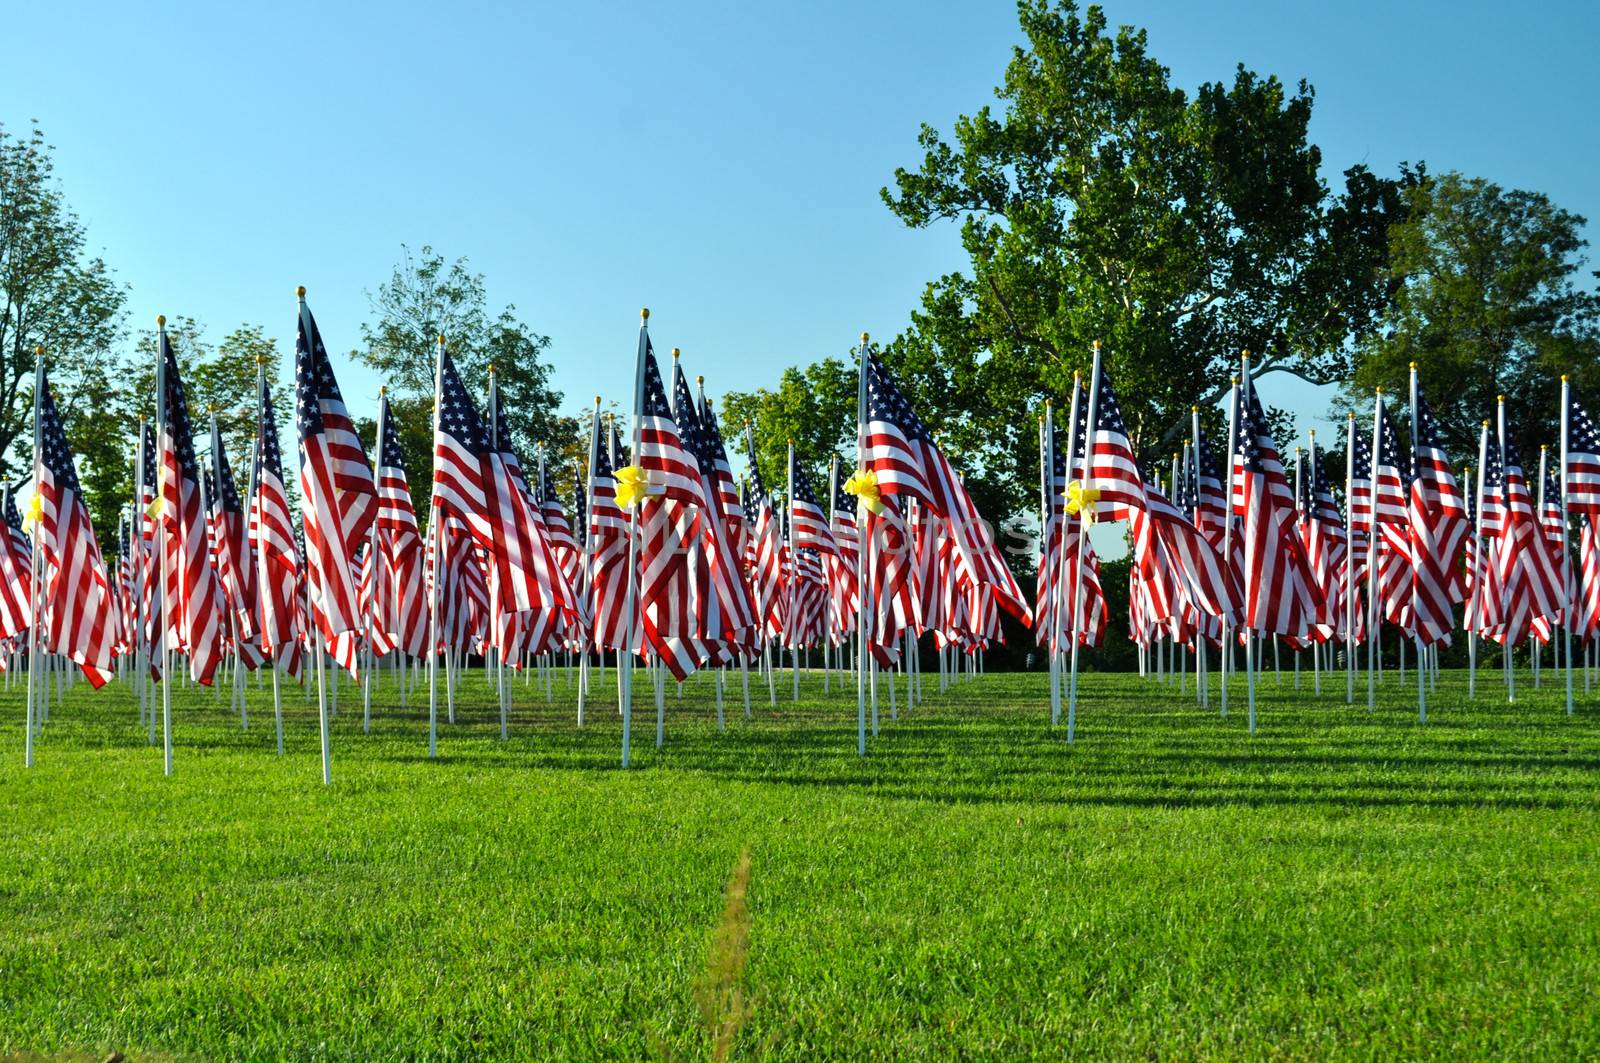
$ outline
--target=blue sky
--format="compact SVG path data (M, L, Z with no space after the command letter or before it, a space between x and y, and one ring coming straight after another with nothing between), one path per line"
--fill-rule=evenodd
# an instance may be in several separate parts
M0 65L0 118L16 130L37 117L58 149L58 173L97 246L131 287L133 320L185 313L204 321L214 341L241 322L259 323L292 347L293 286L303 283L331 350L348 352L368 311L365 293L387 276L404 242L465 256L488 278L489 295L553 338L555 380L574 411L598 393L625 400L639 306L650 305L657 346L678 346L712 392L770 384L785 366L844 352L863 329L886 337L900 329L926 280L963 265L953 228L918 233L901 228L877 199L896 165L914 165L919 122L943 128L989 100L1018 35L1012 4L924 1L865 4L457 5L18 5L6 15L7 57ZM1106 5L1111 20L1146 26L1152 51L1185 87L1230 76L1236 62L1317 87L1313 133L1332 175L1358 160L1387 173L1405 159L1544 191L1569 210L1600 217L1600 146L1591 48L1600 37L1600 8L1590 4L1368 3L1333 4L1125 2ZM1302 430L1325 407L1325 396L1276 374L1261 389L1266 400L1302 411ZM379 381L340 359L346 394L355 408Z

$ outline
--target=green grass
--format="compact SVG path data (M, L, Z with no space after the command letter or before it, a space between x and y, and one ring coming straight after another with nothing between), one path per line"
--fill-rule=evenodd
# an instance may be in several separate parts
M0 1054L320 1058L709 1057L721 1043L737 1058L1434 1057L1596 1058L1600 1040L1600 697L1566 718L1551 683L1507 707L1486 673L1479 701L1467 703L1463 675L1445 673L1424 727L1415 721L1414 688L1385 687L1376 713L1327 697L1262 680L1260 734L1247 737L1241 697L1224 720L1173 689L1125 675L1086 675L1076 746L1049 726L1042 677L989 674L955 688L884 724L867 760L856 757L853 696L822 697L814 676L801 703L758 701L750 722L730 696L728 732L717 733L707 681L668 697L667 748L655 750L653 716L641 686L633 771L618 768L620 725L610 699L578 730L562 678L552 705L518 682L510 742L502 742L486 684L469 674L456 725L441 724L440 761L427 762L425 707L401 714L385 686L371 736L348 689L334 729L334 786L320 785L315 714L297 692L287 698L287 755L273 754L270 701L253 692L248 734L206 694L175 692L176 774L165 779L125 690L74 688L46 727L32 771L22 769L21 693L5 694L0 767Z

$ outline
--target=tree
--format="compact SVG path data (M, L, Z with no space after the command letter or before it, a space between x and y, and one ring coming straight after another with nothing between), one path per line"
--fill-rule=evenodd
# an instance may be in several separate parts
M1282 371L1323 383L1347 376L1353 340L1370 330L1389 297L1383 279L1388 227L1404 212L1403 186L1414 174L1382 179L1360 165L1347 169L1336 195L1322 179L1320 150L1306 139L1314 91L1237 68L1230 83L1204 83L1191 98L1147 51L1145 32L1124 26L1111 35L1100 8L1022 0L1018 12L1028 47L1015 49L1000 89L1001 114L987 106L957 120L953 144L925 124L918 138L924 156L918 170L899 169L881 197L912 228L957 221L971 268L930 281L909 327L887 349L908 387L929 401L918 410L942 422L955 450L967 454L995 497L1012 508L1027 506L1036 476L1032 412L1044 398L1067 399L1073 372L1088 370L1092 341L1101 340L1134 444L1162 458L1185 432L1191 403L1207 405L1224 393L1241 349L1253 351L1252 376Z
M1403 403L1407 393L1410 362L1416 362L1424 392L1440 421L1448 452L1456 459L1476 463L1480 421L1495 416L1497 395L1505 394L1509 414L1524 435L1524 459L1532 459L1531 444L1557 441L1560 375L1571 374L1574 388L1592 404L1600 401L1600 296L1578 285L1585 268L1583 218L1557 206L1541 193L1505 189L1488 181L1451 172L1425 180L1409 191L1409 219L1393 228L1386 278L1397 294L1381 323L1359 346L1356 372L1338 400L1370 426L1373 389L1381 386Z
M746 425L751 425L761 477L768 490L781 491L786 487L788 443L793 440L797 462L806 469L818 497L826 509L827 475L831 458L845 454L849 469L853 469L857 389L857 371L854 365L829 357L802 367L785 368L775 390L759 389L752 392L728 392L723 398L717 415L730 454L745 454L744 433Z
M67 205L54 177L52 150L36 124L25 137L0 127L0 361L0 476L27 475L31 458L33 389L36 346L43 348L69 440L90 465L84 488L91 496L102 470L94 466L110 459L84 443L98 443L84 429L113 405L119 368L116 345L121 335L125 294L102 259L88 254L86 229ZM115 531L115 518L109 526L99 525L102 536Z
M531 465L538 446L566 454L577 434L577 421L558 412L562 396L550 383L550 367L542 358L551 341L517 318L513 304L490 316L483 275L471 272L465 257L450 262L425 244L416 256L403 244L401 257L390 278L368 297L375 320L362 324L363 347L352 354L381 373L390 391L391 411L402 440L413 494L420 516L425 510L431 455L431 423L437 336L443 335L464 384L475 394L487 396L488 368L492 365L514 442ZM364 430L369 437L376 427L368 424Z

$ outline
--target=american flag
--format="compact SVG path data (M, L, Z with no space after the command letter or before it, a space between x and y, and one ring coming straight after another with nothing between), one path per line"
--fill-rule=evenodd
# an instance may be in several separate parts
M134 564L135 594L139 596L143 621L142 642L147 648L156 644L164 628L161 615L163 595L157 593L158 577L162 567L156 555L159 514L153 511L158 488L156 469L156 448L151 426L141 420L139 454L142 454L134 518L137 523L137 543ZM152 653L149 660L152 677L160 677L160 655Z
M586 541L586 587L592 624L592 640L596 650L627 648L627 637L623 615L627 585L628 540L629 528L627 516L617 503L613 464L619 445L614 424L609 425L605 440L601 441L601 421L597 415L592 431L590 478L590 501Z
M1574 635L1586 641L1600 635L1600 534L1597 530L1595 516L1585 513L1581 519L1580 544L1580 573L1579 592L1575 604Z
M180 647L188 653L192 678L204 685L210 685L223 652L214 573L211 563L200 475L192 443L192 432L185 393L170 344L163 329L159 339L164 386L163 418L158 435L160 512L167 540L164 614L169 620L169 638L175 633Z
M41 649L75 660L95 689L112 679L115 633L111 622L114 603L102 557L82 494L74 463L45 371L39 368L39 393L36 397L39 444L34 467L36 496L38 500L38 543L44 568L41 609L45 619Z
M830 496L832 500L831 529L838 553L824 560L830 572L832 620L836 639L841 639L855 630L858 605L858 590L857 567L859 552L859 538L855 499L844 490L844 480L838 463L834 461L830 474Z
M1469 530L1465 501L1448 459L1439 442L1438 424L1419 387L1416 392L1415 423L1407 522L1412 576L1412 611L1417 635L1425 644L1448 643L1454 623L1453 606L1464 600L1459 575L1462 551Z
M4 512L0 514L6 527L0 533L0 639L9 638L26 632L31 621L31 545L21 526L14 502L14 489L8 489L5 494Z
M574 596L580 577L580 549L550 471L541 452L539 463L539 486L537 494L549 547ZM576 596L572 604L576 607Z
M1027 624L1030 611L986 524L979 514L957 473L875 355L863 350L866 377L865 444L862 466L875 474L882 495L919 499L946 522L959 561L975 582L992 585L999 606Z
M863 611L862 622L867 625L868 650L882 667L890 667L899 660L901 634L911 619L913 609L911 577L913 548L907 525L895 501L884 498L880 513L868 510L864 513L866 541L865 573L866 577L866 606ZM930 525L944 523L930 512Z
M1504 617L1504 601L1495 558L1498 553L1498 540L1504 524L1501 496L1503 478L1499 447L1491 439L1488 424L1486 420L1481 428L1480 447L1481 465L1479 475L1480 490L1477 495L1477 521L1481 539L1476 532L1469 542L1467 553L1469 592L1464 627L1487 638L1496 639Z
M1087 486L1099 491L1099 498L1095 504L1097 517L1104 520L1128 520L1133 510L1144 506L1144 484L1135 459L1131 442L1108 374L1103 369L1098 376L1098 389L1095 399L1093 442L1085 480Z
M686 381L680 371L675 378L675 409L683 412L680 428L685 449L697 460L707 505L698 534L698 561L707 580L706 623L702 630L703 639L720 642L721 649L712 648L712 661L730 660L734 647L754 648L755 607L749 587L741 572L740 537L734 533L742 524L742 511L734 491L734 510L725 509L728 492L723 479L728 467L722 440L713 420L709 421L709 406L689 398Z
M680 682L697 666L690 641L701 637L689 566L699 514L706 508L698 460L683 446L647 332L642 338L643 389L636 412L638 451L635 459L649 481L649 491L638 508L639 536L639 636L635 645L658 656Z
M288 665L299 644L299 551L283 478L278 429L269 385L261 384L252 478L254 486L249 523L257 585L255 626L261 649L270 657Z
M1176 506L1153 484L1144 483L1140 494L1144 505L1129 510L1130 515L1140 514L1139 523L1148 530L1145 546L1150 547L1152 538L1161 545L1159 551L1148 550L1142 557L1137 554L1139 539L1135 537L1136 557L1143 577L1149 582L1163 577L1161 561L1165 560L1169 566L1174 588L1200 612L1235 624L1243 596L1232 571L1182 510ZM1163 616L1174 615L1170 609Z
M1544 479L1540 495L1539 524L1555 570L1561 578L1563 587L1562 598L1563 606L1576 600L1578 593L1570 557L1567 551L1561 493L1561 479L1555 464L1549 463L1547 452L1540 463L1546 466ZM1544 633L1545 642L1549 640L1550 631Z
M507 661L515 660L521 647L538 653L548 649L565 620L575 616L574 593L558 564L545 525L542 508L526 478L509 432L509 420L501 408L498 389L490 388L490 446L484 481L489 521L494 531L494 542L481 545L490 558L491 602L498 618L493 622L497 647Z
M1575 397L1569 393L1567 415L1566 504L1568 512L1600 517L1600 430Z
M1499 492L1503 523L1493 564L1500 583L1502 614L1498 641L1513 645L1526 640L1536 617L1547 623L1560 616L1562 582L1544 542L1523 470L1514 432L1502 409L1500 449L1503 464Z
M1296 528L1295 501L1258 405L1252 393L1242 405L1234 451L1242 491L1234 494L1243 496L1244 596L1245 625L1254 633L1306 637L1320 605L1320 596Z
M747 425L745 435L749 490L747 511L752 525L746 555L752 589L760 624L768 637L775 637L781 632L786 603L781 570L781 526L761 477L754 446L752 430Z
M1347 547L1345 523L1334 500L1313 439L1309 457L1307 473L1303 481L1305 496L1302 508L1306 515L1302 528L1307 558L1324 601L1318 616L1319 635L1344 638L1346 632L1345 603L1346 551Z
M1409 464L1403 459L1397 435L1383 399L1380 395L1376 402L1375 427L1378 449L1373 471L1373 503L1377 524L1377 593L1384 617L1408 632L1413 630L1411 545L1407 528L1407 501L1410 485Z
M790 524L796 546L801 549L810 548L829 555L837 555L838 547L833 537L827 516L818 501L805 468L797 459L791 446L789 453L790 509Z
M255 644L255 567L249 553L250 545L245 511L234 480L215 416L212 417L211 433L213 494L209 497L221 588L231 609L231 633L241 660L253 670L262 660Z
M366 453L349 416L314 319L302 297L299 304L296 345L296 418L299 442L302 522L307 546L307 591L311 616L331 657L354 676L358 674L358 644L362 628L354 553L366 539L376 512L376 488Z
M382 437L377 443L377 511L375 519L377 550L372 617L375 652L396 650L417 659L427 653L428 619L424 565L425 554L397 432L390 414L387 395L379 398L379 420L383 427Z

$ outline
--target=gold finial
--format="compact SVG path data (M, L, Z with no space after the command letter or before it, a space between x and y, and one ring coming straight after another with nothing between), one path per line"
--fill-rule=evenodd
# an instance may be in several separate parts
M642 321L647 321L650 315L649 309L647 308L641 308L640 315Z
M1101 347L1101 341L1097 339L1092 342L1092 347L1094 351L1098 351Z
M870 338L868 332L864 331L861 334L861 340L862 344L867 344Z
M698 386L703 386L704 380L704 375L697 375L696 381Z
M386 385L380 385L380 398L385 396L387 391Z
M265 364L266 360L265 355L256 355L255 361L258 366Z
M207 408L208 412L215 413L219 407L215 403L208 403Z
M1549 450L1548 444L1541 444L1540 448L1542 452Z
M158 315L157 320L158 328L164 328L166 321L165 315Z
M440 332L437 336L437 344L441 347L445 345L445 336Z
M680 348L674 347L671 351L671 355L674 360L680 359Z
M1497 402L1503 404L1505 400L1505 396L1502 394L1497 395Z
M1172 455L1172 460L1176 462L1180 459L1179 453L1175 452Z
M42 358L44 351L43 344L36 344L34 351L37 358Z
M489 375L493 376L496 371L495 364L491 362L488 364L487 369Z
M1481 423L1481 426L1486 429L1490 426L1490 422L1488 419L1484 419Z
M1314 441L1315 437L1315 429L1308 429L1308 436L1310 440Z
M1191 441L1188 437L1183 440L1183 445L1188 448L1191 444Z
M297 298L304 299L306 292L305 286L301 285L302 286L297 286L296 291Z
M1355 416L1352 410L1351 412L1347 412L1347 421L1354 421Z
M600 406L602 402L602 397L598 395L594 397L594 403L596 407Z
M1237 374L1232 377L1232 382L1233 386L1237 387L1240 382L1240 378Z
M1080 379L1081 381L1081 372L1076 370L1074 372L1074 385L1075 389L1079 384Z
M1199 408L1198 405L1191 405L1191 413L1197 413Z
M1417 367L1417 363L1414 361L1409 362L1409 368L1414 371Z
M1562 374L1560 378L1561 383L1565 384L1568 382L1569 378L1567 374Z
M1248 361L1250 358L1250 352L1247 348L1241 351L1241 359L1244 361Z

